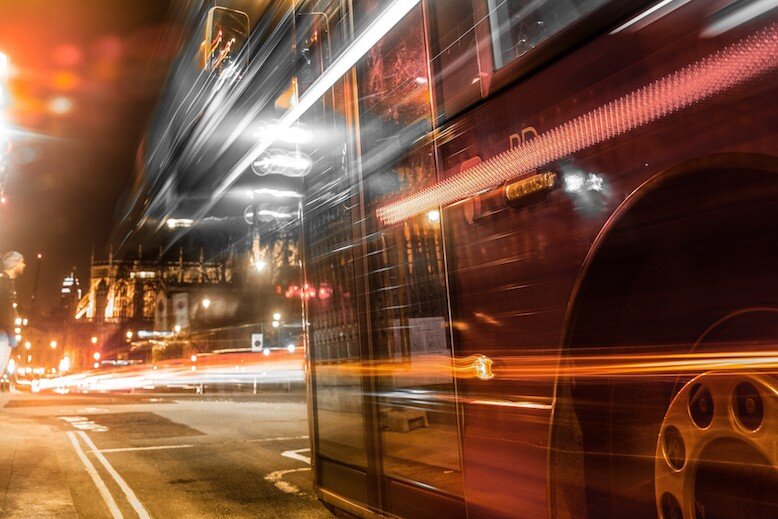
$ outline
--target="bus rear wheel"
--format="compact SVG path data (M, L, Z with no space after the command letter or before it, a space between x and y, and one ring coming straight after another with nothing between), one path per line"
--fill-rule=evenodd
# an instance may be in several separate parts
M778 382L773 376L751 373L708 372L690 380L680 390L670 404L661 425L655 456L655 492L658 516L664 519L731 519L763 517L778 517L778 471L778 449L776 445L776 428L778 424Z
M550 459L553 472L554 513L557 518L627 517L634 519L777 516L776 467L775 362L748 362L749 355L775 356L778 349L778 242L771 238L778 232L778 164L773 158L762 163L763 168L728 166L727 156L691 172L681 169L640 193L598 243L581 280L566 332L565 370L571 374L558 382ZM737 394L759 394L764 415L760 427L747 430L745 414L737 415ZM576 369L578 358L601 358L609 377L595 377ZM622 372L618 360L624 357L662 361L661 367L648 363L642 371ZM716 362L684 365L690 354L713 358L726 353L739 361L729 367ZM691 401L712 406L695 420L688 409ZM714 409L723 414L710 416L711 423L705 426L704 415ZM758 402L745 396L742 405L749 409ZM721 484L734 489L723 493Z

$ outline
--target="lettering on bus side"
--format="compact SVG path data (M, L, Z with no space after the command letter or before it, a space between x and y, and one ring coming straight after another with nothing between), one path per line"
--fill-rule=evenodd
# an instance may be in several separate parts
M509 149L514 149L524 145L531 140L539 136L538 131L532 126L526 126L518 133L511 134L509 138Z

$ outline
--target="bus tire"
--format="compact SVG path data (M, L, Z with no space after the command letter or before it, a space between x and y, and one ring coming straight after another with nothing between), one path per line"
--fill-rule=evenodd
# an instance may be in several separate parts
M556 517L705 518L778 516L778 470L775 459L778 430L776 403L775 363L755 361L752 367L701 362L686 370L681 364L691 352L706 358L733 352L770 352L773 358L778 347L778 171L775 158L753 160L726 156L713 159L704 167L678 168L647 186L603 235L584 272L568 322L566 349L562 364L571 375L559 381L551 441L552 503ZM575 375L578 355L599 355L604 371L596 377ZM611 360L621 355L631 358L649 357L666 365L646 363L643 371L629 371ZM691 417L691 408L700 405L703 394L716 412L710 423ZM757 406L763 415L757 428L744 427L742 413Z

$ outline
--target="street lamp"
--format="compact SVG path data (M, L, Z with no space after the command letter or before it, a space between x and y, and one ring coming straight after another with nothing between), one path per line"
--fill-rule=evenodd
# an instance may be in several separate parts
M212 301L208 298L203 298L202 302L201 303L203 308L207 310L211 305Z
M57 341L56 340L52 340L49 345L51 349L56 349L58 345Z
M280 321L282 316L281 315L279 312L275 312L273 315L273 319L277 321Z
M257 272L261 272L262 271L267 267L267 263L261 259L254 259L253 263L255 268Z
M92 337L91 338L91 343L93 344L97 344L98 340L98 338L94 336Z
M129 341L130 340L133 338L133 332L130 330L126 332L126 337Z
M99 352L95 352L93 355L93 357L95 361L99 361L101 357L101 354Z

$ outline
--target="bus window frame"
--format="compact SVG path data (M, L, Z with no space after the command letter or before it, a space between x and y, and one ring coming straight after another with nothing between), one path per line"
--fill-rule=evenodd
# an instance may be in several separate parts
M439 108L434 121L438 127L471 110L482 102L525 77L560 59L563 55L574 51L609 28L635 14L654 2L650 0L611 0L557 32L522 57L511 61L497 69L495 64L492 25L489 18L488 0L471 0L476 42L476 56L481 82L481 98L459 107L455 112L445 112L442 108L441 78L436 74L430 74L435 100L435 106ZM428 29L428 46L434 53L441 47L435 26ZM431 3L435 0L426 0L426 9L431 12L435 9ZM432 16L428 16L427 25L432 25Z
M545 66L560 59L565 54L574 51L599 35L604 31L655 2L651 0L611 0L555 33L522 57L510 61L498 69L495 64L492 25L489 17L488 0L473 0L474 19L481 22L476 24L477 43L479 47L479 64L486 67L481 69L483 99L493 95L522 78L531 74Z

